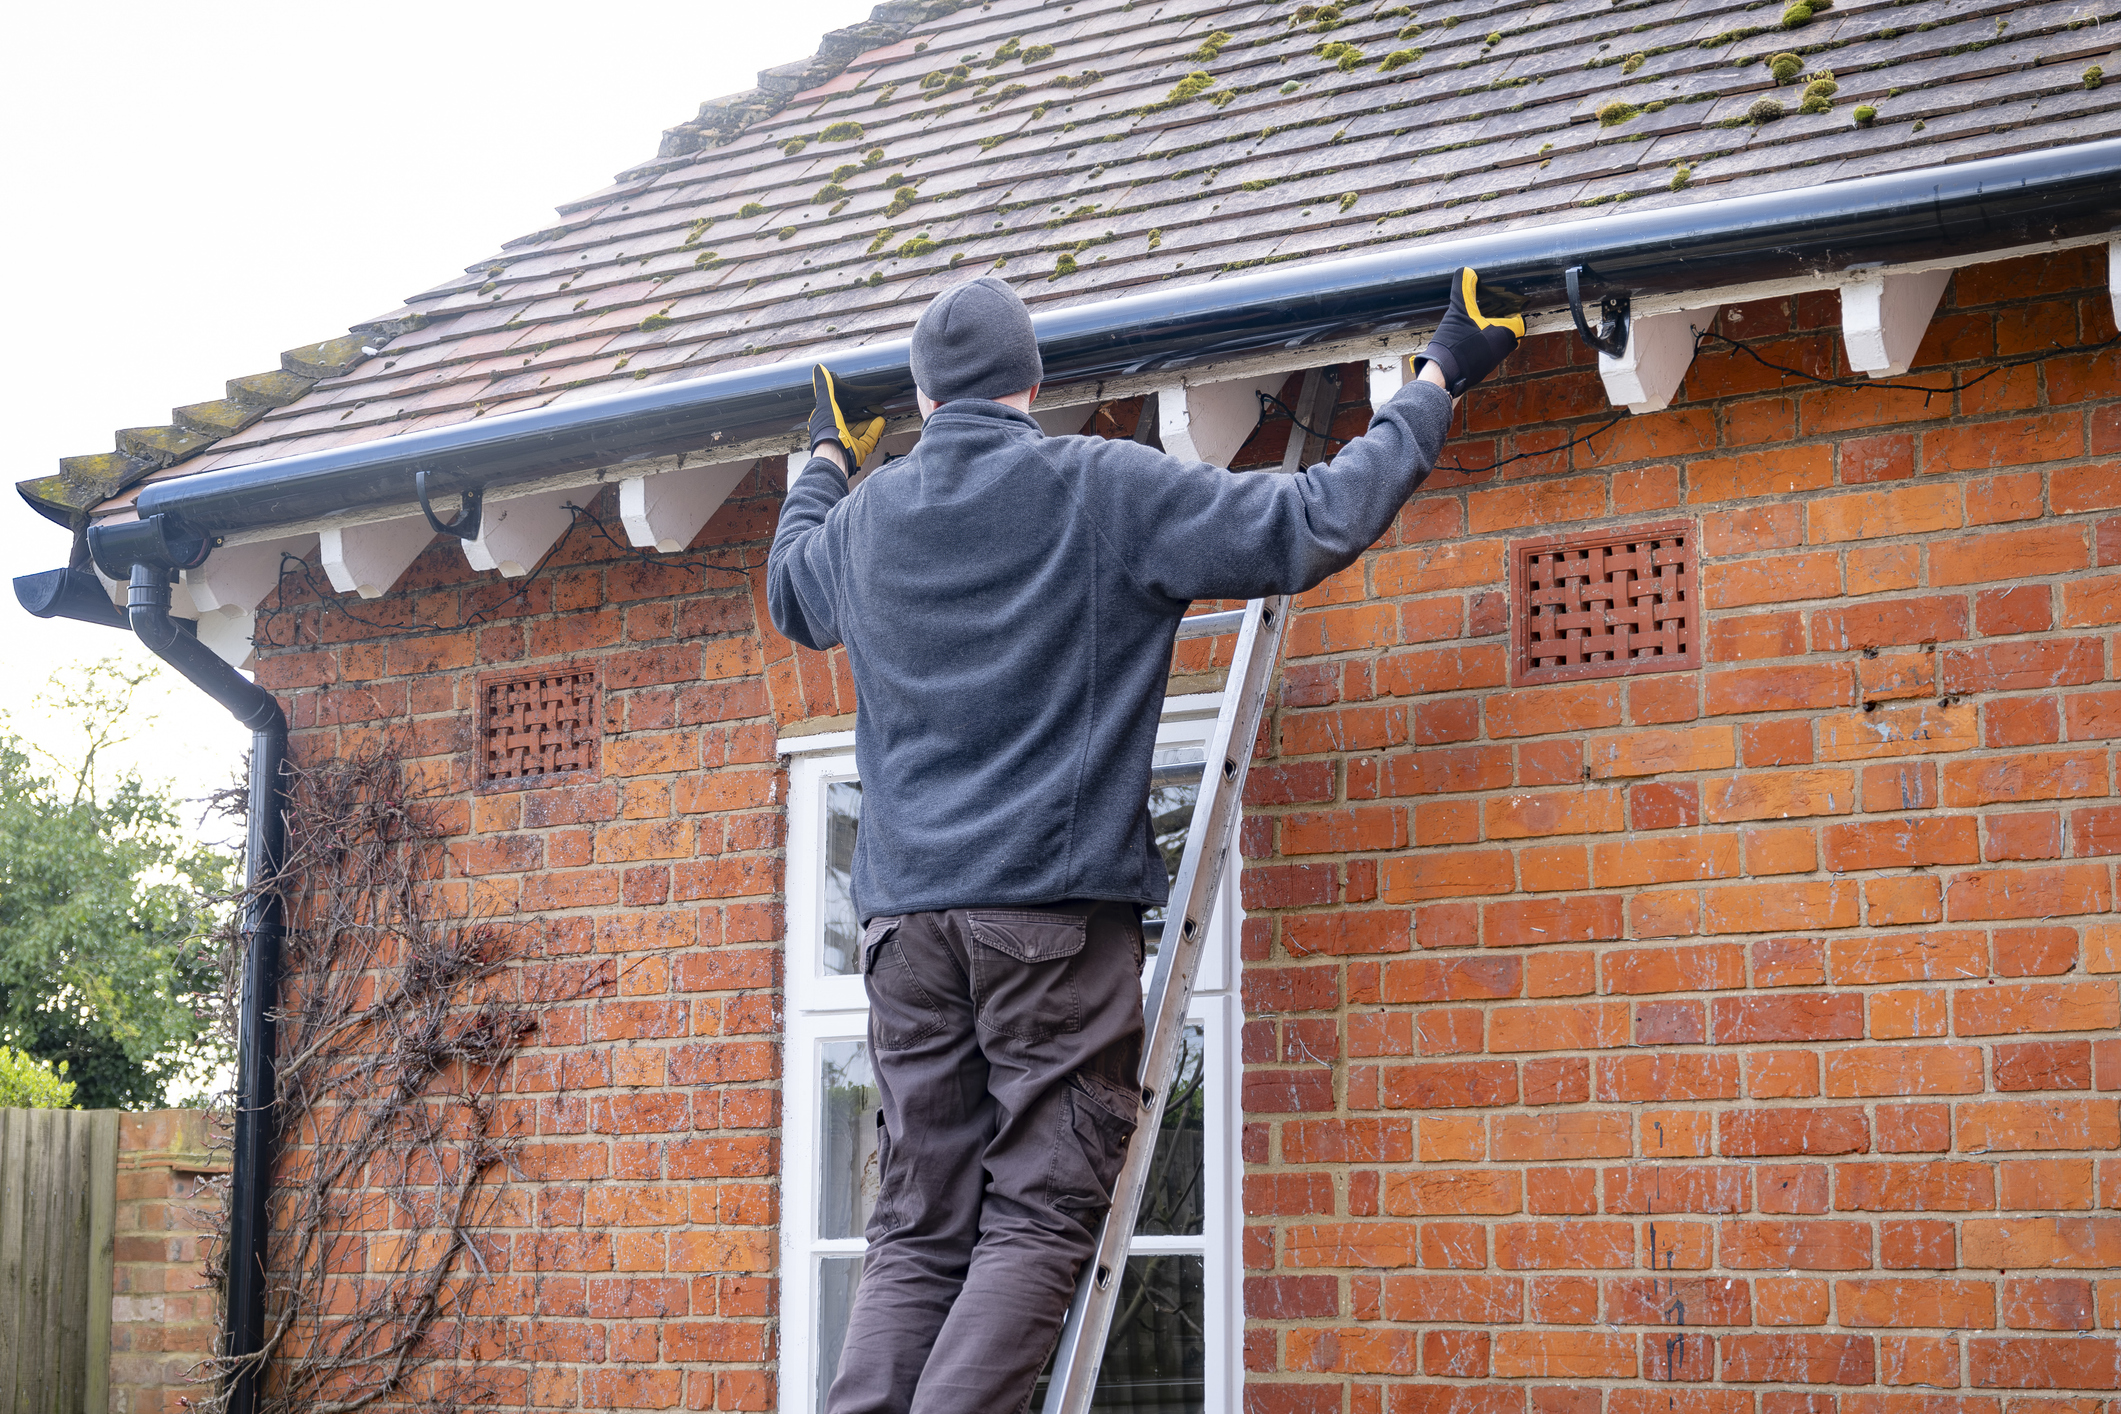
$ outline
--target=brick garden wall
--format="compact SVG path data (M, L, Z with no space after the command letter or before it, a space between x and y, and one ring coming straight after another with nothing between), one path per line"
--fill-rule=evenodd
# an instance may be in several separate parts
M206 1113L195 1110L167 1110L121 1115L115 1194L109 1414L179 1414L188 1401L196 1404L207 1392L193 1380L211 1354L223 1316L218 1292L204 1284L200 1269L208 1221L218 1199L204 1187L207 1178L227 1172L227 1152L208 1152Z
M1305 598L1245 822L1247 1407L1258 1414L1649 1414L2072 1414L2121 1386L2121 1115L2121 929L2113 918L2121 645L2121 351L2057 354L1943 395L1809 385L1709 345L1673 409L1482 476L1440 472L1362 563ZM1700 671L1515 689L1507 672L1505 555L1512 536L1677 519L1698 528L1704 636ZM2020 353L2113 338L2102 248L1962 270L1908 380L1942 385ZM1467 465L1554 447L1607 412L1587 351L1572 337L1531 340L1508 377L1468 398L1450 456ZM1775 363L1840 374L1837 300L1824 294L1729 309L1719 327Z

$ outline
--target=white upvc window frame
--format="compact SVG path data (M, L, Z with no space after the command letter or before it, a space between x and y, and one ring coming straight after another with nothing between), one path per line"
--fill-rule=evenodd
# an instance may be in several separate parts
M820 1058L826 1042L866 1039L867 1003L860 976L833 976L822 972L825 799L830 784L858 779L851 731L781 739L778 748L789 764L782 1146L779 1381L782 1409L807 1414L819 1408L816 1335L819 1260L860 1255L867 1245L861 1238L819 1238ZM1240 1084L1241 1068L1238 943L1242 922L1234 847L1222 885L1187 1019L1201 1027L1206 1063L1203 1222L1200 1236L1135 1237L1131 1255L1177 1254L1202 1256L1206 1336L1205 1408L1235 1409L1242 1392ZM1168 698L1156 740L1159 748L1205 744L1220 704L1219 693Z

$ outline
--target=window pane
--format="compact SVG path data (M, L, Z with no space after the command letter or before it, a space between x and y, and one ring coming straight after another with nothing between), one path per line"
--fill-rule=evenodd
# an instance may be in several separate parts
M820 1258L817 1284L819 1312L816 1377L816 1408L821 1411L839 1365L863 1259L858 1256Z
M856 836L861 811L862 791L860 781L832 782L826 789L824 872L820 912L822 920L822 972L826 975L852 975L859 971L858 947L862 929L852 898L852 873Z
M1204 748L1196 745L1158 747L1153 760L1148 806L1152 831L1166 868L1167 881L1175 881L1200 790L1205 760ZM1144 931L1148 956L1155 957L1162 933L1165 909L1153 908L1144 913Z
M1115 1414L1205 1414L1204 1258L1174 1254L1129 1258L1090 1409ZM1044 1408L1048 1378L1042 1375L1033 1406Z
M820 1049L820 1113L822 1117L819 1237L827 1239L861 1237L877 1200L881 1177L877 1141L880 1098L864 1041L823 1042Z
M1204 1035L1199 1024L1188 1024L1182 1031L1182 1051L1166 1107L1136 1229L1138 1234L1162 1236L1197 1235L1203 1233L1206 1077Z

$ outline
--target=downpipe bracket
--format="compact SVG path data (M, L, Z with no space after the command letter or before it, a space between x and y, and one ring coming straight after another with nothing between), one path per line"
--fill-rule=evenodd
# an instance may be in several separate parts
M1569 307L1577 331L1587 344L1604 355L1617 359L1624 355L1628 347L1631 304L1629 295L1623 292L1605 296L1600 302L1600 322L1595 332L1587 322L1580 287L1580 278L1585 272L1585 267L1578 265L1566 268L1564 279Z

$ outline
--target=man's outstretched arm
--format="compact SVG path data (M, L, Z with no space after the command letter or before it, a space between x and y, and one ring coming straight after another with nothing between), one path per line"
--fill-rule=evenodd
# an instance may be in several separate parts
M1375 411L1366 434L1347 442L1333 458L1292 475L1235 475L1207 464L1159 457L1147 466L1134 448L1115 448L1107 457L1119 464L1085 490L1100 498L1098 520L1144 588L1173 599L1242 598L1304 591L1352 563L1379 538L1434 466L1448 431L1455 396L1481 380L1515 347L1523 322L1480 313L1477 276L1468 268L1454 280L1450 310L1417 361L1416 377Z
M836 566L826 525L830 512L848 493L849 473L875 445L885 421L880 416L859 432L850 429L838 406L832 375L819 364L812 373L817 405L810 421L811 458L790 484L768 558L768 607L775 626L788 638L812 649L824 649L841 641L837 620Z

